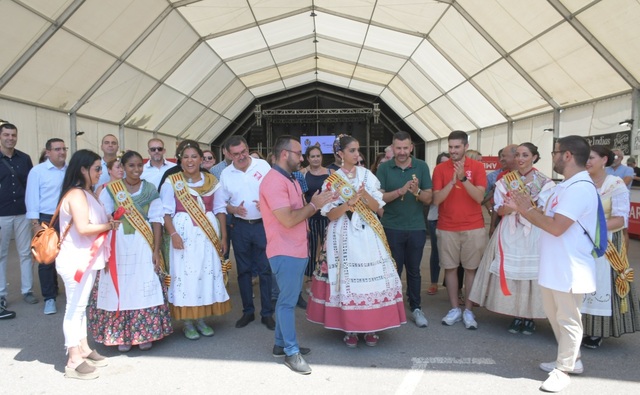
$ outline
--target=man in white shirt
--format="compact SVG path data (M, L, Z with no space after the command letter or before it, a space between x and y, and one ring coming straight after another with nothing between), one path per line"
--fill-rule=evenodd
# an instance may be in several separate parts
M110 181L110 177L107 166L107 163L116 159L119 147L118 139L112 134L108 134L103 137L101 144L101 149L103 153L103 157L101 162L102 166L102 170L96 189L99 185L103 185Z
M167 170L177 165L176 164L168 161L164 158L165 149L163 141L157 138L153 138L148 141L148 146L149 160L143 165L143 172L141 175L141 179L151 182L157 190L162 177Z
M516 210L534 225L543 230L539 243L541 248L538 283L541 287L544 309L558 343L557 360L552 362L541 363L539 368L550 373L548 379L542 384L541 389L548 392L559 392L570 384L569 374L579 374L583 372L583 365L580 359L580 347L583 335L583 330L580 311L584 294L595 291L595 260L591 253L593 249L597 224L598 196L596 188L584 167L591 151L588 142L581 136L568 136L557 140L552 154L553 170L564 176L565 180L557 186L542 211L533 207L529 198L523 194L514 194L512 200L506 201L509 207Z
M41 229L41 221L49 225L58 203L67 166L66 161L68 149L62 139L52 138L46 142L45 149L48 160L32 168L29 174L27 181L25 202L27 211L25 216L30 222L34 234ZM42 295L45 301L44 314L48 315L57 313L55 301L58 291L58 283L55 261L49 265L38 264L38 272Z
M222 226L225 226L227 213L234 216L231 236L237 268L238 280L243 307L243 315L236 323L236 328L244 327L254 320L255 307L253 302L252 277L252 265L256 266L259 278L261 306L261 322L271 330L275 330L275 324L271 299L272 278L268 260L266 254L266 236L259 205L259 187L266 174L271 170L271 166L264 160L253 158L249 155L247 141L242 136L232 136L225 143L225 148L232 160L231 164L222 171L220 181L222 185L214 197L214 211Z

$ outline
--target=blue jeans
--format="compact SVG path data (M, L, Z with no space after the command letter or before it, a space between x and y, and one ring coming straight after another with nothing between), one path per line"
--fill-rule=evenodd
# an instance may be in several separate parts
M45 301L51 299L55 300L58 292L58 281L55 261L48 265L42 264L38 264L38 273L42 295ZM40 213L39 221L49 224L52 218L52 215ZM61 238L64 231L61 234L57 223L56 222L55 227L58 231Z
M420 266L424 248L426 241L426 230L399 230L384 228L392 255L396 263L399 276L402 277L403 268L406 267L407 273L406 277L407 287L407 292L411 311L421 308L421 281Z
M261 307L261 317L273 316L273 309L271 301L271 288L272 284L271 271L269 267L269 262L266 256L266 237L263 222L251 224L241 220L234 219L232 231L231 235L237 267L239 288L243 306L243 314L254 314L255 310L253 301L252 276L252 267L256 267L259 276Z
M295 325L295 309L302 285L304 273L307 266L308 258L297 258L279 255L269 259L272 271L275 275L280 292L276 306L276 312L275 345L284 348L285 355L290 356L299 352L299 347L296 334Z
M437 285L440 273L439 256L437 244L437 236L436 234L437 220L428 220L428 226L431 246L430 263L430 282Z

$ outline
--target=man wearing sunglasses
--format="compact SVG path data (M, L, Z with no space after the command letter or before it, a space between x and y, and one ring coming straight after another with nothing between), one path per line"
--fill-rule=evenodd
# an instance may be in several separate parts
M29 173L26 189L26 217L30 221L33 234L42 229L41 222L49 224L56 209L60 196L63 181L67 167L66 162L68 148L61 138L52 138L45 143L45 151L48 159L44 162L35 166ZM44 315L56 314L57 310L55 302L58 291L58 282L55 261L51 264L38 264L38 274L40 281L41 292L45 302L44 309Z
M167 161L164 157L165 150L163 141L157 138L153 138L148 141L148 146L149 160L144 164L141 179L145 180L153 184L157 190L160 181L165 172L177 164Z

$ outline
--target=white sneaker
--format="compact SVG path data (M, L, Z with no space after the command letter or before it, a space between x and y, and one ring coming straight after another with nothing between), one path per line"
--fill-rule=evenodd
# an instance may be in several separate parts
M470 329L474 330L477 329L478 325L475 319L475 317L472 311L467 309L465 309L462 316L463 321L466 329Z
M460 308L452 308L448 313L442 320L442 324L450 326L462 320L462 312Z
M553 369L549 375L549 377L543 383L540 389L547 392L559 392L566 388L570 383L570 379L569 375L558 369Z
M413 318L415 322L416 326L421 327L423 328L428 326L428 321L425 316L421 309L415 309L412 314L413 314Z
M552 372L556 367L557 366L556 361L552 361L554 362L544 362L539 365L540 369L546 372ZM582 374L584 370L583 364L581 360L582 359L577 359L575 363L574 368L572 371L567 372L567 373L572 374Z

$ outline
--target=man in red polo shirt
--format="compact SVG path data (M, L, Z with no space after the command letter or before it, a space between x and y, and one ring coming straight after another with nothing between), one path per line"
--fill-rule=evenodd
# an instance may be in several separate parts
M445 281L452 309L441 321L446 325L452 325L462 320L467 329L477 329L477 323L472 311L472 302L466 297L464 313L458 306L458 285L457 268L461 262L465 272L465 286L467 295L470 293L477 269L487 243L487 238L481 206L487 182L483 163L465 157L465 153L468 148L468 135L461 131L453 131L448 138L450 161L444 162L435 167L433 177L433 204L439 205L439 218L437 226L438 246L440 257L440 265L445 271Z

